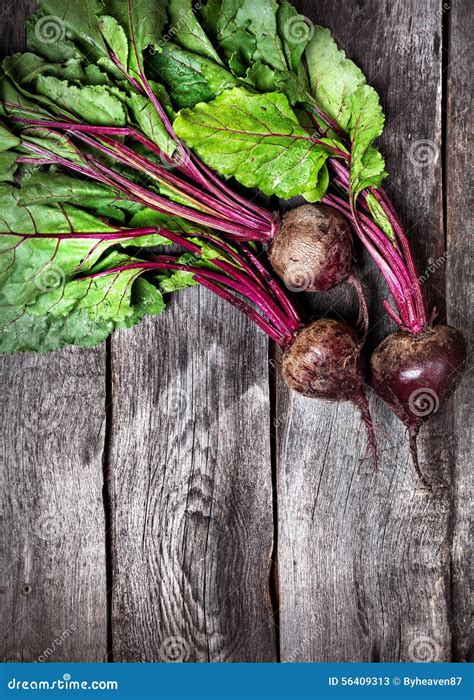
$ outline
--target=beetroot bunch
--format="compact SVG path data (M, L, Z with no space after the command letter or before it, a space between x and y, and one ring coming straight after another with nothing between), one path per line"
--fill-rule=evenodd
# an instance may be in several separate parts
M383 158L375 144L385 122L379 100L359 69L340 52L327 29L312 26L306 37L297 30L309 25L287 1L262 0L256 9L246 0L223 0L195 5L183 0L161 3L121 2L43 0L28 24L28 52L5 58L0 86L0 347L4 352L53 350L66 344L95 345L118 327L132 328L145 315L163 312L165 295L199 283L240 309L282 349L282 376L289 387L307 397L351 402L361 411L373 460L377 461L376 441L364 388L370 384L407 426L417 471L416 436L422 424L452 393L465 365L466 349L462 335L450 326L433 326L434 313L428 310L404 229L381 184L386 175ZM366 365L363 348L370 321L363 288L353 266L355 234L383 276L393 301L382 300L397 329L380 344ZM346 282L353 286L360 306L356 328L326 317L304 323L291 298L294 291L322 292ZM307 201L282 217L254 202L256 190L285 199L300 195Z

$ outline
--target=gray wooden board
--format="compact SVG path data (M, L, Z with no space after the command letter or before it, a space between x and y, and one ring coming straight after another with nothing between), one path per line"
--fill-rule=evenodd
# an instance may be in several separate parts
M379 430L381 449L379 473L374 474L365 456L365 435L359 417L351 405L329 405L292 395L280 386L278 485L278 553L280 592L281 660L308 661L409 661L427 655L439 661L451 658L449 525L451 496L449 485L436 487L431 494L422 489L409 460L404 429L379 401L372 400L372 411ZM366 73L371 83L379 90L388 117L383 143L394 201L409 228L415 256L421 261L443 253L441 170L441 21L438 2L406 0L389 3L372 1L356 4L343 0L323 3L299 2L299 9L312 20L333 27L340 43ZM435 418L419 440L423 467L432 480L449 482L452 466L452 449L445 437L453 429L448 409ZM371 343L377 342L389 329L378 302L372 304ZM444 274L442 269L437 272L429 295L443 311ZM434 157L428 168L417 164L417 142L424 140ZM347 311L347 292L336 290L332 296L331 314ZM374 278L361 271L374 299ZM315 301L315 314L322 312L320 299Z
M10 661L102 661L106 652L107 622L105 561L105 529L102 496L102 457L104 438L105 398L105 348L91 350L69 349L48 355L25 354L2 357L1 447L2 505L0 584L0 658ZM2 27L0 50L4 53L21 49L24 44L24 20L33 8L32 2L3 3L0 10Z
M117 333L112 340L113 400L110 470L113 567L112 631L114 660L123 661L274 661L277 655L269 586L269 580L273 538L267 338L237 312L205 290L192 289L178 295L161 318L147 321L131 333Z
M472 38L474 30L474 16L471 3L460 0L452 5L450 20L450 39L448 47L448 91L446 147L447 157L447 302L449 322L462 329L472 342L473 335L472 298L473 212L472 179L473 168L472 149L472 67L474 60ZM473 443L472 422L469 411L472 388L473 369L471 360L466 374L453 399L454 415L454 436L455 460L453 506L452 593L453 656L456 661L472 660L472 642L470 580L472 569L469 555L472 532L471 524Z
M1 659L91 661L107 658L107 615L112 656L116 661L155 660L268 661L277 659L278 628L283 661L469 659L469 595L468 574L470 431L467 415L471 374L466 377L451 403L424 428L420 443L423 467L430 478L445 482L429 494L420 488L410 463L403 429L379 400L371 400L382 448L380 472L374 475L365 456L365 439L359 418L350 405L331 406L290 395L278 383L271 430L266 340L252 325L203 290L192 290L174 298L166 315L115 335L111 343L109 388L106 392L106 346L91 351L70 349L46 356L28 355L1 358L5 388L2 398L2 464ZM444 63L441 28L448 18L443 3L435 0L355 3L344 0L298 3L305 15L333 28L341 45L359 63L382 96L388 120L383 145L391 174L388 189L409 230L420 273L426 276L430 300L449 321L466 329L472 326L467 276L469 236L466 172L469 166L469 61L463 56L472 34L472 10L464 0L452 4ZM25 16L34 3L2 0L0 49L6 53L23 48ZM391 329L379 306L384 285L359 249L361 275L370 292L372 322L369 349ZM346 287L310 300L313 312L354 317L353 296ZM271 431L277 442L276 478L277 500L272 511ZM442 69L449 59L447 115L442 110ZM279 613L274 615L270 598L276 583ZM106 484L104 514L102 462L105 444ZM107 603L107 584L112 583L110 612ZM441 143L443 117L446 121L446 143ZM106 436L106 397L111 398ZM271 572L271 556L278 556L278 566Z

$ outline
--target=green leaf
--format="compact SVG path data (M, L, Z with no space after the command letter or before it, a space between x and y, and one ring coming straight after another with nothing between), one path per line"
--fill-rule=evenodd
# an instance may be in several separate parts
M0 153L0 182L13 182L15 173L17 166L16 161L19 156L19 154L14 151L5 151Z
M17 116L21 115L30 118L40 119L50 117L49 113L39 105L30 97L25 96L6 76L0 79L0 115L5 116Z
M172 31L176 42L184 48L198 55L209 59L217 63L222 65L222 62L209 39L196 18L193 11L193 0L170 0L168 8L171 28L168 33Z
M43 149L79 165L83 165L83 161L75 146L62 134L46 130L39 127L29 127L21 130L21 135L22 145L27 149L29 143L37 145ZM35 155L32 151L29 155L33 156ZM42 154L37 156L41 158Z
M312 202L317 202L322 200L328 188L330 180L329 172L326 164L324 164L318 173L317 182L316 186L314 188L307 192L302 193L302 195L307 201Z
M217 37L219 42L238 75L244 77L247 67L253 62L260 60L278 70L284 70L288 69L283 49L278 33L276 15L278 8L277 0L260 0L258 4L258 12L255 11L255 0L223 0L217 24Z
M18 194L18 203L22 206L34 204L43 204L47 205L57 202L83 204L81 203L95 198L114 202L116 195L106 186L89 179L82 179L78 177L61 173L48 173L37 171L32 174L23 182Z
M107 86L88 86L80 88L72 85L65 81L61 81L54 77L39 76L37 83L37 90L40 95L52 97L59 106L69 110L88 123L97 125L112 126L126 126L126 116L124 108L119 98Z
M108 51L100 30L98 16L103 13L103 3L99 0L59 0L39 0L40 7L50 24L49 35L49 42L54 35L59 40L63 40L65 36L74 40L83 50L85 55L92 59L108 55ZM46 22L43 29L36 27L36 33L48 36Z
M157 2L150 4L149 0L105 0L105 14L113 16L123 28L129 44L129 55L128 64L129 70L136 77L140 75L138 59L142 64L142 53L149 46L157 47L167 20L166 1L158 3Z
M364 74L346 55L344 51L339 49L329 29L315 25L313 37L306 49L306 57L312 94L320 108L340 126L343 130L347 131L352 112L351 95L362 85L366 82Z
M395 235L391 224L385 212L373 194L368 193L366 197L366 202L374 220L379 227L387 236L391 241L395 242Z
M291 105L295 105L306 101L308 89L304 81L299 78L291 71L283 71L274 69L262 62L258 61L251 65L247 71L245 80L262 93L269 92L282 92L288 99Z
M162 82L167 86L174 104L179 108L195 106L199 102L206 102L213 99L224 90L236 86L238 83L231 73L215 63L190 52L184 50L172 43L166 43L161 50L157 51L149 60L149 68L157 74Z
M102 342L117 328L129 328L135 325L146 315L159 315L165 307L161 292L156 286L142 278L139 270L125 270L87 279L67 282L61 290L52 291L40 298L36 303L21 310L11 306L2 306L0 318L0 352L9 353L21 351L32 351L43 352L55 350L68 345L91 347ZM111 257L104 263L110 267L125 262L124 258Z
M302 56L314 32L314 26L307 18L297 12L296 10L290 3L283 0L280 4L277 13L277 19L278 31L282 44L288 67L297 72L300 65Z
M51 285L62 282L69 277L92 266L106 249L115 243L92 238L82 239L61 239L48 237L47 233L113 232L113 228L91 215L68 204L51 206L35 205L24 207L17 205L17 190L3 185L0 189L0 278L3 282L1 293L11 305L19 306L31 303Z
M171 293L185 289L198 284L195 282L193 273L180 270L171 272L167 275L161 275L158 277L160 282L160 287L164 293Z
M162 151L170 156L174 153L176 147L175 143L168 133L164 125L153 104L148 97L137 93L131 93L127 99L127 103L130 108L134 118L141 131L157 145Z
M0 122L0 153L7 151L12 148L14 148L20 144L20 139L12 133Z
M172 232L188 234L202 232L206 230L197 224L188 221L180 217L166 214L147 208L143 208L135 213L130 222L129 226L132 228L140 228L153 227L164 228ZM138 246L147 247L154 247L162 245L171 245L170 240L159 234L151 234L131 240L123 244L123 247L134 247Z
M49 23L45 20L41 21L46 15L41 11L37 11L28 19L26 24L27 30L27 49L33 53L37 54L49 61L61 63L70 59L83 59L83 53L75 43L68 38L60 25L58 32L54 24Z
M374 140L382 133L384 125L384 117L377 93L373 88L367 85L361 85L351 97L351 117L349 123L349 131L352 144L351 159L351 189L354 200L363 189L371 186L378 187L386 175L384 168L384 159L378 150L372 145Z
M90 237L82 239L66 236L72 232L110 232L115 229L90 214L68 204L19 206L17 202L17 190L3 185L0 193L0 352L12 352L26 350L48 351L70 344L92 346L102 341L117 327L128 328L135 324L146 314L159 314L164 308L162 294L156 286L140 278L143 269L127 269L127 265L137 260L114 252L99 260L116 241ZM66 233L63 240L49 236L50 231Z
M122 66L127 69L128 63L129 49L127 37L123 28L114 17L108 16L102 16L99 25L104 38L106 42L113 52Z
M2 65L5 72L17 85L26 85L34 82L40 74L51 75L65 80L82 82L86 79L86 73L83 68L80 60L73 58L66 60L61 63L53 63L46 61L40 56L29 52L21 54L14 54L5 58Z
M318 174L328 155L324 148L318 147L299 123L285 96L281 94L252 95L239 87L222 94L212 102L198 105L192 110L182 110L175 121L175 132L211 167L226 176L233 176L246 187L258 187L265 193L287 198L311 191L317 181Z
M222 0L207 0L207 3L199 2L198 12L201 19L201 23L205 29L210 38L217 41L218 26L219 17L221 10Z

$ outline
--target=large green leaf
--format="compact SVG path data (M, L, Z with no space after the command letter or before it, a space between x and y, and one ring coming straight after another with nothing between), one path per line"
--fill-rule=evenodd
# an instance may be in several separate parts
M44 76L40 75L36 84L38 93L53 99L56 104L65 109L69 110L88 123L107 126L126 126L126 114L122 103L116 93L106 86L88 86L80 88L70 84L66 81L62 81L52 76Z
M46 18L40 19L36 25L35 30L37 34L46 36L46 41L54 43L51 39L62 40L66 37L71 38L82 47L85 55L92 59L108 55L108 51L99 27L99 15L103 14L103 3L99 0L55 0L39 0L39 5ZM43 25L39 24L43 21Z
M20 139L15 135L0 122L0 153L7 151L12 148L14 148L20 144Z
M175 143L167 131L153 104L148 97L137 93L131 93L127 99L127 103L136 122L142 132L164 152L170 156L174 153L176 147Z
M149 59L149 67L167 87L174 104L179 108L195 106L199 102L206 102L213 99L224 90L236 86L238 83L231 73L214 62L185 50L172 43L168 42Z
M158 315L166 308L161 293L158 287L142 278L138 270L125 270L87 279L67 282L62 290L53 291L42 296L35 304L19 309L13 306L2 307L0 323L0 352L9 353L21 351L32 351L43 352L55 350L67 345L94 346L106 339L117 328L129 328L135 325L146 315ZM117 258L109 258L106 262L111 268L118 263Z
M223 175L235 177L239 182L248 187L258 187L265 193L287 198L313 190L317 182L318 174L328 155L323 147L316 145L304 128L299 125L298 120L284 95L275 93L263 95L253 95L240 87L223 93L209 104L199 104L192 110L182 110L175 121L175 128L178 135L195 150L206 163Z
M114 229L96 217L69 204L19 206L17 202L17 190L4 185L0 190L0 352L11 352L26 350L48 351L56 349L66 344L90 346L102 341L117 327L127 328L137 323L144 315L161 313L164 308L161 292L156 286L140 278L144 270L128 267L137 260L114 252L103 258L111 246L118 245L116 240L102 240L98 237L77 238L73 233L112 233ZM65 233L65 238L51 237L50 232Z
M196 3L191 0L170 0L169 5L170 28L168 33L173 35L176 42L186 49L198 55L212 60L217 63L222 64L221 60L205 32L199 23L193 11L193 7Z
M345 52L339 49L329 30L321 27L315 27L314 36L306 49L306 53L312 93L318 107L349 135L351 144L351 156L350 171L352 196L355 200L359 193L368 186L378 187L386 175L384 168L384 159L373 143L383 130L384 118L378 95L373 88L367 85L364 74L352 61L347 58Z
M219 43L225 51L230 65L238 75L244 76L247 68L251 63L260 60L278 70L286 70L288 66L278 32L276 15L278 8L277 0L259 0L257 12L254 0L223 0L221 6L217 23L217 36Z
M61 63L70 59L83 59L83 51L72 40L67 37L67 32L63 31L65 27L59 26L59 32L54 23L49 23L47 19L41 22L42 18L49 16L40 10L32 15L27 21L26 25L27 29L27 44L28 50L45 58L46 60Z
M306 57L312 94L320 108L344 130L347 131L352 112L351 96L358 88L366 82L364 74L346 55L344 51L339 49L329 29L315 25L313 37L306 49Z
M378 96L374 89L367 85L361 85L351 97L352 110L349 125L349 131L352 145L351 154L351 188L354 199L364 189L371 186L378 187L386 175L384 168L384 159L378 150L372 145L375 139L382 134L384 123L384 117Z
M167 1L150 3L150 0L104 0L105 10L103 14L113 16L123 28L129 43L128 60L129 71L136 77L140 75L140 66L143 61L142 56L144 50L150 46L157 47L161 39L163 29L167 22Z
M288 67L297 73L301 65L301 59L306 47L311 39L314 32L314 25L305 17L299 14L293 6L285 0L283 0L278 7L277 16L278 33L281 40Z

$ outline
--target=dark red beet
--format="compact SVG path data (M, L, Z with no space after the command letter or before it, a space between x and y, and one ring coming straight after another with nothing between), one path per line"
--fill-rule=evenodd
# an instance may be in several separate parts
M370 364L371 374L370 380L373 388L392 409L409 430L411 449L415 466L420 477L425 482L419 468L416 445L416 438L421 426L446 400L453 393L464 369L466 357L466 344L461 332L450 326L443 325L433 328L426 328L423 333L416 335L403 331L398 331L390 335L381 342L372 355Z
M350 401L358 406L367 429L369 448L376 466L377 463L376 442L367 399L363 391L364 379L364 364L361 352L361 343L352 329L340 321L324 318L312 323L301 330L284 353L282 363L282 376L288 386L304 396L332 401Z
M282 223L269 252L269 258L274 270L285 283L286 287L292 291L308 291L321 292L329 290L345 280L353 285L359 298L360 313L358 322L365 334L368 323L368 314L365 300L360 282L352 272L354 254L352 234L348 221L341 213L332 207L322 204L315 205L307 204L296 208L284 215Z

